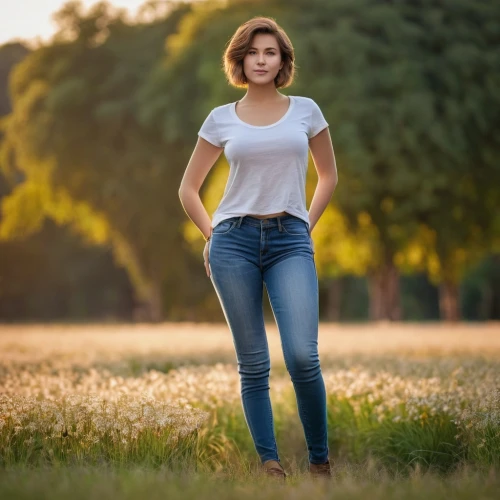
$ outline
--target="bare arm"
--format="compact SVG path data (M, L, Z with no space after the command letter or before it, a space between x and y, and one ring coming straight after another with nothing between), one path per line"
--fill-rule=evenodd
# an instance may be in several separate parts
M309 145L313 159L318 175L318 182L309 208L310 232L314 227L327 206L338 182L338 178L334 153L330 135L328 127L309 140Z
M224 149L211 144L211 143L200 137L199 137L187 166L179 188L179 196L183 207L187 215L206 237L211 236L211 220L206 210L203 205L199 195L199 191L207 175Z

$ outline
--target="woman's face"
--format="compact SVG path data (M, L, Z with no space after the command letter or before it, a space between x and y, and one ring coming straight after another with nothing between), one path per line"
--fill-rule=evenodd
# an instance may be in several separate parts
M260 33L255 35L243 61L243 68L247 81L259 85L268 84L273 81L284 64L282 61L278 43L274 35L270 34L262 34Z

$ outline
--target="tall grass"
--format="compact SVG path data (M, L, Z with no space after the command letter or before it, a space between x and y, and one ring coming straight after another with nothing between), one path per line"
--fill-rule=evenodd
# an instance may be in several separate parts
M246 485L241 498L253 489L247 484L260 480L258 459L242 412L236 364L224 355L196 349L213 333L200 327L191 331L188 343L178 355L162 348L157 334L137 338L135 355L128 331L101 332L114 341L87 342L87 356L83 356L73 332L51 349L46 340L55 334L51 331L29 332L25 339L0 330L0 435L0 473L4 481L0 494L15 490L14 483L29 474L42 484L48 484L40 471L66 471L60 474L91 495L111 479L119 489L129 484L131 492L138 487L141 469L151 488L173 482L172 496L183 483L182 476L216 478ZM322 367L327 391L329 444L336 477L346 497L358 498L374 487L375 475L387 482L373 497L393 498L398 490L411 498L417 476L432 478L420 487L439 498L439 484L455 490L449 478L454 477L463 482L463 491L473 487L487 495L489 489L477 479L482 476L498 486L500 465L500 357L491 348L490 337L482 332L484 345L475 340L466 352L458 343L452 350L446 333L441 350L433 335L431 353L422 339L428 338L424 327L418 351L402 350L395 356L392 346L402 342L402 332L391 331L384 340L386 347L370 355L358 348L358 339L354 338L349 352L349 329L341 340L342 356L330 348L322 352ZM289 474L289 483L297 485L307 479L307 451L292 384L274 346L271 382L271 394L280 459ZM83 470L96 489L75 476L72 470ZM203 488L192 483L192 492L205 499ZM17 493L29 495L29 486L22 484ZM363 471L372 479L369 487L362 482ZM96 340L93 328L85 334ZM223 498L227 492L222 485L219 496ZM274 498L270 489L262 498Z

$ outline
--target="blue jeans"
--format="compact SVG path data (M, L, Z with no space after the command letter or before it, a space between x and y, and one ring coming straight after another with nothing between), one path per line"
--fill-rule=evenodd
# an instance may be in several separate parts
M271 459L279 461L269 391L270 358L263 315L263 285L265 284L279 332L286 366L292 380L309 453L309 461L316 464L325 463L328 459L326 399L325 387L318 354L318 283L311 238L308 224L300 218L288 214L264 220L249 216L238 216L225 219L214 228L209 246L209 262L211 278L233 338L241 383L241 397L245 419L262 463Z

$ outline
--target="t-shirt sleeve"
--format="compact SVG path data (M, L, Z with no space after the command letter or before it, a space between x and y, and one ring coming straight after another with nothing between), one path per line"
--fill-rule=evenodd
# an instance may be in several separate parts
M316 135L325 128L329 126L328 122L325 119L323 115L321 110L315 101L311 99L311 111L309 132L308 137L310 139Z
M222 144L220 140L217 125L213 115L213 109L205 120L200 129L198 135L212 144L218 147L222 147Z

